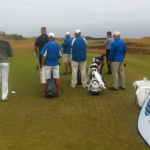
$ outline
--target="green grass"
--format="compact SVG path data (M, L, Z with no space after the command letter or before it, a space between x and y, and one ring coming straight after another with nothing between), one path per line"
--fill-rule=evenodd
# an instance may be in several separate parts
M141 79L146 75L147 79L150 79L149 56L131 55L128 54L125 59L126 67L125 66L126 84L126 90L110 91L107 89L102 92L99 96L93 96L86 90L82 89L81 85L77 85L75 89L70 89L70 83L71 75L64 76L60 76L61 82L61 86L63 90L61 97L49 98L42 98L41 94L42 92L42 86L38 86L37 72L35 64L35 59L33 51L23 52L21 53L17 51L20 49L15 49L15 57L10 59L10 75L11 89L17 93L13 95L9 93L9 101L4 103L0 101L0 150L142 150L148 150L149 148L138 134L137 129L137 121L140 110L134 103L135 97L135 90L133 86L133 82ZM107 88L112 86L112 76L103 75ZM93 56L97 56L101 54L87 53L87 66L92 63ZM64 72L65 67L60 58L61 65L60 68L60 74ZM105 65L103 73L107 71L107 67ZM13 45L17 48L17 45Z

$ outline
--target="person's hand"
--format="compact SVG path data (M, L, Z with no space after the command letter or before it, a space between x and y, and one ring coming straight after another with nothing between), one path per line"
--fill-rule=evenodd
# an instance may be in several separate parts
M36 53L35 56L36 59L38 57L38 53Z
M111 61L108 61L108 65L111 65Z
M42 65L41 63L41 69L44 67L43 63Z

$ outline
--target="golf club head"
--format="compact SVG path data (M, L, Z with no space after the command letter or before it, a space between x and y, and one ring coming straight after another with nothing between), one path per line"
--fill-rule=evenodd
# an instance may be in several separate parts
M36 66L36 70L40 69L39 68L39 66Z

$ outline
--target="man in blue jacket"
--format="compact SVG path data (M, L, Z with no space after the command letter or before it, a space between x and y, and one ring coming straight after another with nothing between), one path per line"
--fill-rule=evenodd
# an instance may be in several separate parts
M45 44L40 53L42 56L42 61L41 68L45 67L45 72L46 84L43 85L43 97L45 97L46 89L48 83L48 79L52 78L51 77L51 71L53 75L54 76L52 77L56 79L56 84L58 92L58 97L60 97L60 87L59 70L59 64L58 60L61 56L62 58L62 51L60 45L54 41L55 37L55 34L53 33L49 33L48 37L49 39L49 43Z
M111 65L112 71L113 83L113 87L109 88L109 90L118 90L118 77L119 75L120 85L120 89L125 90L125 83L124 66L124 61L125 55L127 50L125 42L120 39L120 32L116 31L113 33L113 37L115 41L111 43L111 48L108 60L108 64Z
M71 45L72 39L70 37L70 33L68 32L66 32L65 35L66 38L62 44L63 50L63 61L65 64L65 72L61 75L67 75L68 74L68 66L69 64L70 72L69 73L72 73L71 64Z
M72 74L71 83L70 87L75 88L75 87L77 83L77 76L78 66L80 67L81 75L81 77L82 87L85 88L87 87L86 76L86 51L87 43L85 38L81 37L81 31L78 29L74 31L75 38L73 39L71 44L72 50Z

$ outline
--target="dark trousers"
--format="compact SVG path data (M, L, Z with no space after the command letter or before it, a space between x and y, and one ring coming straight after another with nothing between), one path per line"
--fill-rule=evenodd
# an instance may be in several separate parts
M108 59L110 52L110 50L106 49L106 58L108 70L109 73L111 73L111 68L109 64L108 66Z

